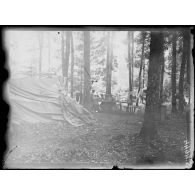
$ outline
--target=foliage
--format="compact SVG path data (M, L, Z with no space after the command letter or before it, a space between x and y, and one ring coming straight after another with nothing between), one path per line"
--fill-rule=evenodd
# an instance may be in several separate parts
M136 44L137 47L136 48L134 54L134 67L138 68L140 67L142 51L142 46L144 34L145 34L146 37L145 38L144 54L144 56L143 56L146 61L149 59L150 47L149 49L150 43L150 34L149 32L141 31L138 35L134 40Z
M100 36L96 36L97 32L91 32L91 59L91 79L95 81L104 81L102 82L103 86L101 87L105 87L106 77L106 68L107 50L107 33L103 31L102 33L98 32L98 35ZM118 67L117 55L113 55L112 70L112 71L116 71ZM117 80L113 80L111 84L113 86L117 84Z

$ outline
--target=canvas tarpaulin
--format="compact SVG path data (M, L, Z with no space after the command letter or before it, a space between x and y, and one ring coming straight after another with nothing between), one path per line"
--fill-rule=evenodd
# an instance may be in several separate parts
M65 95L62 90L62 86L57 78L44 78L40 79L36 78L24 78L22 79L10 79L8 82L7 92L8 98L9 103L11 107L11 121L14 123L18 123L25 122L34 123L58 121L66 121L75 126L80 126L86 123L90 123L94 120L92 114L86 109L71 98Z

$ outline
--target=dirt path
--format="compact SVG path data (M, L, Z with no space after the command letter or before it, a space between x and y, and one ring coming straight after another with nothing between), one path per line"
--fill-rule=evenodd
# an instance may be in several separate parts
M159 132L163 139L160 145L158 143L158 149L154 150L149 149L151 152L149 161L145 151L146 147L137 137L142 126L143 118L136 115L122 114L114 114L96 113L95 116L97 120L93 125L86 125L81 127L75 128L67 124L64 126L61 124L46 124L15 126L12 127L9 134L9 141L10 149L17 145L17 147L9 156L6 163L8 167L19 168L76 168L88 168L92 167L103 168L110 168L114 165L121 167L129 167L141 164L146 164L156 160L155 158L164 162L169 162L170 164L176 160L174 155L168 151L174 145L168 146L174 141L175 145L174 149L174 153L176 153L176 159L183 162L182 142L185 136L183 128L179 131L175 132L171 127L174 123L167 123L160 126ZM151 161L151 155L155 155L154 156ZM174 133L177 133L176 138ZM179 137L179 140L175 139Z

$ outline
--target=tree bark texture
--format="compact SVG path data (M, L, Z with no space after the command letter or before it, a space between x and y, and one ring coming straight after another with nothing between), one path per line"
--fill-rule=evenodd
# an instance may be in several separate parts
M73 99L74 87L74 46L73 35L71 31L71 96Z
M112 63L113 57L112 48L113 50L112 45L112 37L111 32L108 32L107 39L107 56L106 71L106 94L111 95L111 88L112 72Z
M142 34L142 47L141 60L139 74L139 79L138 94L139 94L141 87L141 76L144 63L144 52L145 42L145 38L146 36L144 32ZM138 97L136 104L138 107L139 99Z
M134 32L131 32L131 37L130 35L131 39L130 38L131 42L131 46L132 44L131 49L131 64L132 72L131 70L132 76L131 75L132 82L132 88L133 90L134 82L134 56L133 58L134 54Z
M84 97L83 102L85 107L89 108L90 104L90 95L91 85L90 68L90 32L88 31L84 31Z
M127 35L128 43L128 59L129 75L129 104L132 104L132 93L133 89L132 84L132 34L131 36L132 32L128 31Z
M156 137L157 136L157 132L156 125L157 117L156 117L159 113L160 90L160 85L161 79L160 77L162 64L163 62L162 57L163 59L163 46L164 40L163 33L159 32L151 32L150 53L149 59L148 80L148 86L146 96L146 104L144 120L143 126L141 130L140 134L143 138L152 139Z
M176 98L176 66L177 68L176 61L176 32L173 33L172 48L172 66L171 75L172 91L172 113L175 113L177 111Z
M65 34L63 30L61 33L61 56L62 70L62 74L64 78L65 74L65 49L64 51L65 47L65 38L64 40L65 36L64 38Z
M164 50L162 50L160 55L161 67L160 66L161 69L160 80L161 78L160 83L160 96L159 109L161 109L161 105L162 105L164 100L163 99L163 90L164 76L165 63L164 62Z
M179 111L182 112L184 111L184 77L185 71L187 60L187 52L188 50L187 45L188 47L187 40L187 33L185 30L183 33L183 49L182 60L180 70L179 85Z

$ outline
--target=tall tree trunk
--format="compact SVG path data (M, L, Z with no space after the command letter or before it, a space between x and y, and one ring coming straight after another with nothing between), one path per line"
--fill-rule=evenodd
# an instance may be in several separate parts
M156 116L157 116L159 111L160 91L160 84L161 78L160 80L161 67L163 63L162 58L163 60L162 54L163 56L163 44L164 40L163 33L159 32L151 32L150 53L149 61L148 78L148 84L146 98L146 106L144 120L143 126L140 133L141 137L145 139L149 139L149 140L154 138L157 136L156 121L157 120Z
M185 36L187 36L187 79L188 85L190 82L190 57L191 53L190 38L190 34L189 33Z
M111 83L109 81L110 74L109 73L110 69L109 71L110 68L109 67L110 63L109 65L110 58L109 60L110 54L109 56L110 48L110 32L108 32L107 37L107 57L106 61L107 59L106 64L106 94L110 94L111 92Z
M186 108L186 113L187 131L187 139L190 145L192 139L192 135L190 131L192 127L191 125L193 121L193 107L194 99L193 101L194 95L194 70L193 66L191 62L192 58L191 57L192 53L191 49L191 38L190 29L187 33L186 38L187 36L187 79L188 93L189 97L188 104Z
M143 89L145 86L145 63L143 63L143 72L142 76L143 84L142 83L143 87L142 85Z
M39 78L41 78L41 74L43 73L41 73L42 69L42 57L43 43L43 32L39 32Z
M127 35L128 43L128 58L129 72L129 101L131 105L132 103L132 62L131 58L132 60L132 56L131 52L132 50L131 47L132 49L131 35L132 33L128 31Z
M111 95L111 78L112 74L111 76L112 72L112 50L111 43L112 41L111 34L112 33L108 32L107 39L107 56L106 71L106 94Z
M187 32L187 36L186 34L187 38L187 71L186 69L187 73L187 80L189 95L189 104L190 102L190 78L191 80L190 76L191 68L190 69L191 62L190 61L191 51L190 36L190 32Z
M163 90L164 76L164 70L165 66L164 59L164 50L160 51L162 52L160 56L161 56L161 63L162 61L161 65L161 69L160 80L161 78L160 83L160 96L159 109L161 109L161 106L163 102Z
M65 39L64 38L65 34L63 30L61 33L61 58L62 70L62 74L64 78L65 76L65 53L64 49L65 45Z
M184 80L185 68L187 60L187 36L186 36L187 34L185 30L183 33L183 49L182 60L180 70L179 86L179 111L182 112L184 111Z
M172 70L171 74L172 90L172 111L174 114L177 110L176 99L176 32L173 33L172 48Z
M65 84L65 89L68 93L68 75L69 63L70 49L70 36L71 32L70 31L66 31L66 45L65 60L65 66L64 70Z
M132 76L131 75L132 82L132 90L134 86L134 56L133 58L134 54L134 32L131 32L131 45L132 43L131 50L131 64L132 72L131 70Z
M110 95L112 92L112 77L113 63L113 32L111 32L110 43L110 87L111 85L110 90Z
M73 35L71 31L71 96L73 99L74 86L73 88L74 74L74 48Z
M84 97L83 102L85 107L89 108L90 104L90 96L91 84L90 67L90 32L88 31L84 31Z
M142 36L142 48L141 61L139 73L139 79L138 94L139 94L141 87L141 76L144 63L144 54L145 40L146 35L143 31ZM137 98L136 106L137 105L138 107L139 99L140 98Z

